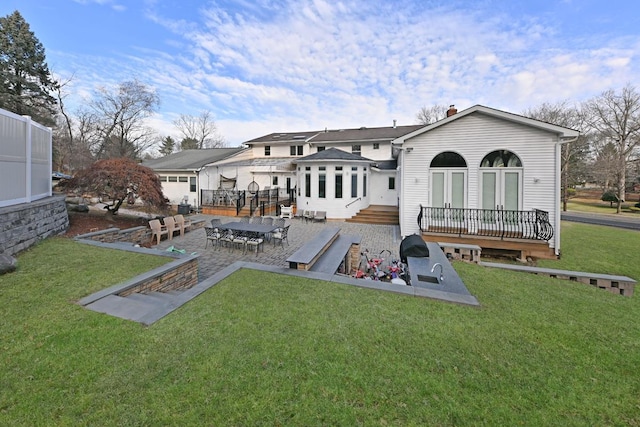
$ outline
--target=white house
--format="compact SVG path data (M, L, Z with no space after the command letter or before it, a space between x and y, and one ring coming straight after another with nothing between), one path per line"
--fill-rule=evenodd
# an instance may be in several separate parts
M578 137L577 131L483 106L477 105L459 113L451 106L446 118L430 125L397 126L316 131L273 133L245 142L244 148L204 163L197 175L198 189L209 190L213 195L206 203L238 206L234 214L251 214L239 208L250 205L242 197L268 188L283 197L294 197L298 210L323 210L329 220L353 220L355 215L380 206L397 212L402 237L420 232L426 239L475 243L485 248L519 251L520 256L558 256L560 245L560 146Z

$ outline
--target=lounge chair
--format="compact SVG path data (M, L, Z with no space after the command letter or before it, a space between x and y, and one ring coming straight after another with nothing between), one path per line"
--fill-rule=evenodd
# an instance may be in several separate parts
M169 240L172 240L174 232L176 231L180 231L173 217L164 217L163 220L165 226L168 233L168 236Z
M179 214L174 216L175 223L178 228L180 231L180 235L184 237L184 234L185 230L191 226L191 221L189 220L185 220L184 216L181 214Z
M326 211L316 211L313 218L314 221L322 222L326 222Z

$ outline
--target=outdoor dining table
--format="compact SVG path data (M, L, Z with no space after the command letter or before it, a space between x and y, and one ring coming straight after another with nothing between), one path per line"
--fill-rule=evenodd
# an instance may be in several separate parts
M229 223L222 224L218 227L228 229L240 232L251 233L255 233L259 235L265 235L274 231L279 228L277 225L257 224L248 223L240 222L231 222Z

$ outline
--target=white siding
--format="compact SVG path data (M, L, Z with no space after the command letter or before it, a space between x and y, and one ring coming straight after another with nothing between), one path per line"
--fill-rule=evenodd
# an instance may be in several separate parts
M429 206L429 165L434 156L444 151L455 151L466 160L468 168L466 207L471 208L480 208L479 192L480 188L479 165L485 155L496 150L508 150L518 155L523 164L522 187L522 210L530 210L536 208L549 212L551 224L555 224L557 185L555 174L557 134L552 133L478 113L474 113L407 140L404 144L404 204L401 214L401 231L403 236L418 232L417 217L420 205ZM412 149L408 154L406 148Z
M371 194L369 199L371 205L379 205L398 206L397 178L395 181L396 183L396 189L389 190L389 177L396 177L396 173L395 169L390 171L372 171L370 177L371 182L370 185Z

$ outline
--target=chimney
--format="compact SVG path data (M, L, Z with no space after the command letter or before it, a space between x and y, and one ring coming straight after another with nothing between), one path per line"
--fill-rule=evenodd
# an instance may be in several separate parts
M393 121L393 128L396 128L396 124L397 120L395 118Z
M449 117L456 114L457 112L457 108L456 110L455 105L452 104L447 111L446 116Z

